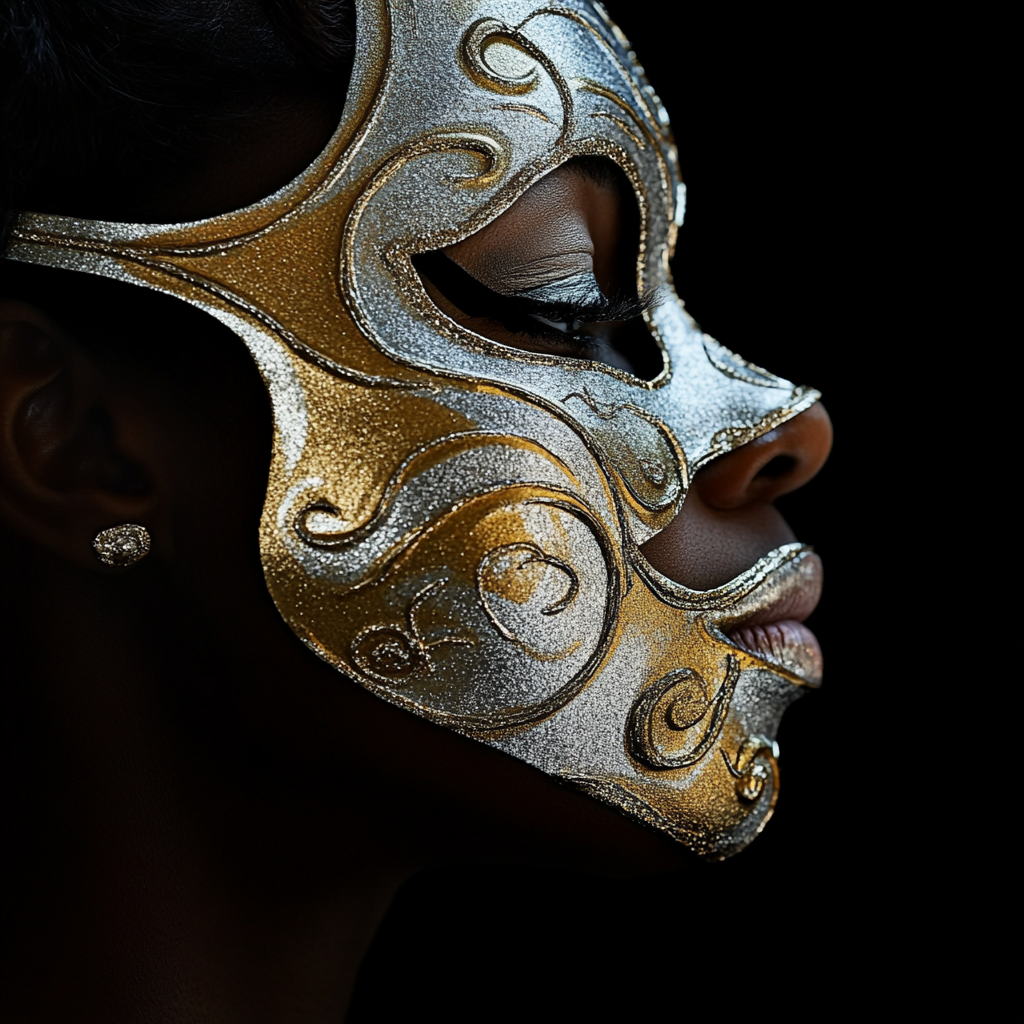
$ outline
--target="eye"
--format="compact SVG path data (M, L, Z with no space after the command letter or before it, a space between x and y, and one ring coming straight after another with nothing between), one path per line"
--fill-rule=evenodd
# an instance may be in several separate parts
M614 344L616 336L626 334L630 327L637 328L650 348L655 348L658 366L652 377L661 371L661 359L641 318L644 310L653 305L653 297L606 299L597 288L569 290L564 299L557 300L558 289L552 286L534 290L547 296L543 301L524 295L507 295L491 290L440 250L414 256L412 260L430 297L443 312L464 327L507 346L525 351L604 363L640 376L638 369Z
M569 357L588 358L583 352L594 339L586 332L585 325L576 313L577 306L564 309L555 303L538 301L524 296L508 296L495 291L476 279L441 250L413 256L413 262L432 300L452 319L477 333L514 348Z

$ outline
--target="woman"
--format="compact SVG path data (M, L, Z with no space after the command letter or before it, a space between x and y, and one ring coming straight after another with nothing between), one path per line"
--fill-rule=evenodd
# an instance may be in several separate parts
M784 705L821 677L817 646L799 623L816 602L821 570L771 505L815 474L831 439L817 396L747 364L695 330L673 298L665 267L684 204L666 120L619 36L597 8L358 6L358 43L344 111L345 11L238 3L210 17L106 9L101 17L16 12L7 44L38 55L52 78L88 81L77 166L66 159L78 126L65 123L61 148L37 135L25 86L8 109L10 208L38 210L12 226L4 271L5 519L9 653L19 666L16 799L24 829L13 868L10 1019L99 1019L330 1020L342 1014L360 955L397 885L420 865L453 859L561 863L601 870L656 870L681 864L687 846L713 858L741 849L764 826L776 796L774 731ZM98 71L98 53L124 55L115 74ZM137 82L128 124L114 104ZM153 119L142 101L172 93Z

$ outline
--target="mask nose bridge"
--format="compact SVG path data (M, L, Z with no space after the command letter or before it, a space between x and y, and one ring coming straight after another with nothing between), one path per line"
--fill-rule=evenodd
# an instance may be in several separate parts
M669 363L668 381L637 396L635 403L666 426L685 456L689 478L709 461L757 438L789 420L819 400L821 394L812 388L797 385L748 363L711 338L703 334L683 310L681 302L674 296L655 311L654 326L664 345Z

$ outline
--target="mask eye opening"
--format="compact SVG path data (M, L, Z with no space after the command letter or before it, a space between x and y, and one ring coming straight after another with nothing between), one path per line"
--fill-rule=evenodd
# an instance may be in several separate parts
M505 295L487 288L441 249L412 255L411 260L423 286L434 306L461 325L510 349L609 365L645 380L652 380L663 371L664 362L660 348L643 322L643 313L657 303L657 296L653 293L637 297L606 299L598 291L568 296L563 300L539 300L523 295ZM639 364L617 349L616 341L627 340L630 348L649 357Z

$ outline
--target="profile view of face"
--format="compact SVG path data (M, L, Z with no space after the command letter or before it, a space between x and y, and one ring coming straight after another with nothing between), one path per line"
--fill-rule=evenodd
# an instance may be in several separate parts
M274 408L273 451L259 531L263 577L278 612L297 638L337 672L337 687L358 685L384 701L512 756L710 858L723 857L750 843L770 816L778 791L776 730L786 705L821 680L821 652L802 623L818 599L821 563L789 531L770 502L814 475L827 453L830 432L816 393L750 364L698 329L675 294L668 266L684 216L685 196L668 119L623 36L598 4L489 0L460 5L359 0L355 65L340 123L322 153L298 177L263 200L222 215L159 226L25 213L14 230L8 258L113 278L181 298L232 330L256 362Z
M6 231L0 283L0 591L10 692L3 799L15 826L6 853L0 1015L5 1020L341 1021L372 933L401 885L423 867L510 864L629 876L684 870L740 852L766 826L779 793L777 728L787 706L822 682L822 652L804 624L821 595L822 562L790 529L773 502L811 479L828 456L832 430L816 391L751 364L697 327L674 288L669 259L686 240L685 195L671 123L623 33L591 0L241 0L168 6L158 19L141 0L102 0L74 9L55 0L18 1L0 23L0 77L15 99L0 105L0 227ZM644 914L677 927L676 880L629 906L629 935L644 935ZM518 914L501 866L472 899ZM530 896L529 928L545 928L550 907Z

